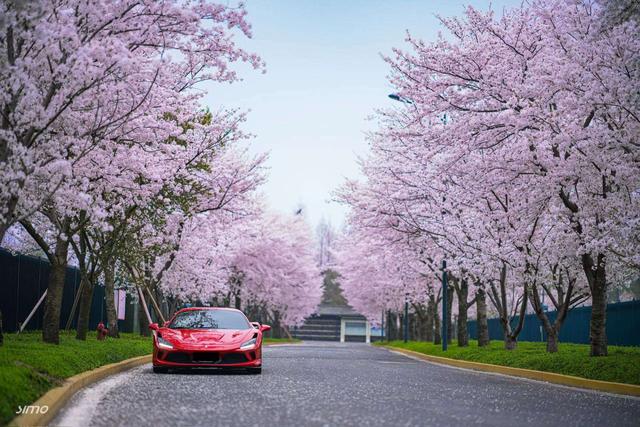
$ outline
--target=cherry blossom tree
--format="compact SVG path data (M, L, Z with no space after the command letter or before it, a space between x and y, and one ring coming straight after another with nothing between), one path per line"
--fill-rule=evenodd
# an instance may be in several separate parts
M549 334L548 350L557 351L557 334L568 308L584 299L586 288L592 302L591 355L606 355L606 289L635 271L640 176L637 139L639 130L637 93L629 89L638 85L637 21L630 19L614 22L606 19L606 9L598 2L547 1L528 4L506 11L501 18L469 7L463 18L440 19L449 34L430 44L408 36L409 51L398 49L387 60L392 69L391 80L405 104L399 108L379 112L380 129L371 138L371 154L361 162L367 184L357 193L348 184L340 196L356 213L352 222L378 232L381 226L406 235L435 269L434 260L447 259L456 290L460 318L473 300L467 301L462 283L475 289L476 296L488 295L503 321L506 348L513 348L530 303ZM550 325L541 305L541 293L547 294L559 312L558 323ZM514 329L511 322L516 314L520 318Z
M3 170L0 200L0 239L10 225L34 212L57 191L71 172L74 163L98 144L123 138L132 143L145 143L163 140L161 133L172 132L168 122L162 120L163 112L189 111L195 95L179 95L203 80L232 81L237 77L228 64L242 59L260 68L260 59L236 47L232 37L233 28L243 35L250 35L244 9L228 7L213 3L168 1L143 3L135 1L110 2L99 0L84 2L73 0L52 3L9 1L2 1L2 18L0 22L2 130L0 137L0 164Z
M441 148L456 152L462 160L478 156L490 159L502 180L511 179L509 185L524 190L507 199L520 205L517 215L534 213L538 206L546 206L545 211L528 222L536 227L549 221L554 225L555 248L560 254L568 250L579 260L589 286L593 307L591 325L592 355L606 355L606 320L607 260L629 258L638 248L620 234L637 217L638 147L635 141L640 129L634 92L627 89L637 84L638 50L633 40L638 36L638 24L630 21L602 29L603 9L597 2L540 2L510 11L497 21L491 13L481 13L469 7L464 20L442 19L454 37L453 42L442 38L431 46L409 38L415 54L397 50L395 59L390 60L394 74L393 80L402 95L413 100L421 117L437 117L447 113L451 120L440 133ZM491 187L502 182L492 179L488 168L484 182ZM529 262L525 260L525 273L530 275ZM528 246L521 246L528 257ZM511 240L522 240L523 234Z
M235 270L241 274L241 288L237 290L247 306L262 304L266 306L271 314L271 320L277 325L298 325L307 317L311 315L319 304L322 296L322 279L315 257L315 248L312 231L301 215L290 216L266 212L256 223L252 224L245 234L248 238L239 249L232 265Z
M52 256L52 278L45 306L44 341L57 342L61 282L70 241L89 221L108 230L110 226L106 209L125 211L132 188L142 189L142 198L156 194L177 164L190 165L189 160L179 156L187 153L178 137L188 138L191 133L208 132L211 146L206 152L212 155L214 145L223 143L234 127L220 131L221 126L202 124L184 128L198 110L199 93L191 90L202 81L232 82L237 78L229 64L236 61L246 61L258 68L263 67L259 58L238 48L233 39L234 34L251 36L244 9L211 3L170 1L143 3L133 1L111 2L97 0L90 2L67 1L52 3L3 2L0 26L2 101L2 125L0 137L0 162L2 166L0 202L0 236L18 219L39 243L44 243L39 231L29 221L36 211L42 212L57 230L56 244L47 248ZM226 125L231 122L225 119L216 124Z
M160 286L165 293L183 301L198 301L210 304L234 306L245 311L251 318L260 318L274 324L277 334L280 326L297 325L312 313L320 302L322 293L320 273L315 263L312 236L309 228L299 216L290 217L265 211L263 204L256 200L252 211L238 212L226 211L227 215L200 215L193 218L182 238L183 242L171 267L167 270Z

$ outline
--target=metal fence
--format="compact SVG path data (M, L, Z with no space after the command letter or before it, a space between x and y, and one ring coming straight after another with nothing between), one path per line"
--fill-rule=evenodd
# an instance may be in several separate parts
M608 343L612 345L631 346L640 346L640 300L608 304L606 326ZM560 342L589 344L589 337L591 306L575 308L569 312L559 335ZM547 336L539 320L535 314L528 314L525 318L523 329L518 337L518 341L546 341ZM499 319L495 318L488 321L489 326L490 338L496 340L503 340L503 334ZM471 338L477 339L477 321L468 321L468 327ZM555 320L557 313L555 311L547 313L551 321ZM518 317L513 320L513 326L517 325Z
M0 248L0 307L3 317L3 327L5 331L10 332L17 331L44 292L47 288L50 266L46 260L35 257L12 253ZM80 273L78 269L73 267L68 267L66 273L61 312L61 320L60 327L64 328L67 322L80 281ZM103 286L96 286L94 290L89 325L90 330L95 329L100 321L106 322L105 291ZM137 316L137 303L128 294L126 300L125 320L118 320L119 331L132 332L134 328L134 321ZM26 330L41 330L44 306L43 302L27 325ZM77 318L77 308L71 327L75 329Z

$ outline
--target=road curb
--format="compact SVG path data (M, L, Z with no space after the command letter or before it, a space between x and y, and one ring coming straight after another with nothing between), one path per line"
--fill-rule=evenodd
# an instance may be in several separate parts
M49 424L62 408L77 391L86 386L101 380L109 376L137 366L151 362L151 354L129 359L119 362L102 366L98 368L75 375L65 380L61 386L51 389L30 406L48 407L48 410L43 414L24 414L17 417L10 421L8 425L18 427L45 426Z
M527 369L502 366L429 355L410 350L385 345L384 348L395 351L427 361L435 363L474 370L530 379L568 386L624 395L636 396L640 396L640 386L636 385L588 379L573 376Z
M53 420L63 406L70 400L72 396L82 388L99 381L107 377L121 372L147 363L151 363L152 359L152 355L150 354L129 359L119 362L102 366L93 370L81 373L66 379L62 385L48 391L30 406L49 407L45 414L24 414L17 417L10 421L8 426L15 427L23 427L46 426ZM297 342L293 343L263 343L263 346L272 346L298 344L300 343Z

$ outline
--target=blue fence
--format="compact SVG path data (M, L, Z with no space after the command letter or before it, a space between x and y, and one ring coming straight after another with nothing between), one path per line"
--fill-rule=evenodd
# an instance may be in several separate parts
M50 266L46 260L35 257L12 253L0 247L0 307L3 317L3 329L8 332L13 332L19 329L20 325L26 318L42 294L47 289ZM79 286L80 279L79 270L73 267L68 267L66 272L61 311L60 327L64 329L72 307L74 298ZM101 320L106 323L106 308L103 286L95 286L92 301L90 316L89 329L93 331ZM127 296L125 320L118 320L119 330L123 332L131 332L133 328L134 311L137 307L132 304L132 298ZM41 329L44 309L43 302L27 326L26 330ZM75 328L77 317L77 309L70 327Z
M612 345L633 346L640 346L640 300L611 304L607 305L607 324L606 324L608 343ZM591 311L591 306L576 308L570 311L562 327L559 337L560 342L589 344L589 326ZM525 317L524 327L518 338L519 341L546 341L546 335L539 320L535 314L530 314ZM504 335L498 318L488 320L490 336L491 340L502 340ZM468 327L471 338L477 339L477 321L468 321ZM554 322L557 312L548 312L549 319ZM513 320L513 327L517 325L518 317Z

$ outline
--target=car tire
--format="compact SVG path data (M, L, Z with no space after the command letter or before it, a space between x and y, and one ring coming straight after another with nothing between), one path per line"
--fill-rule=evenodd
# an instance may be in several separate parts
M164 367L157 366L153 366L153 372L156 373L166 373L168 372L168 368Z
M255 367L253 368L247 368L248 373L253 374L261 374L262 370L262 367Z

